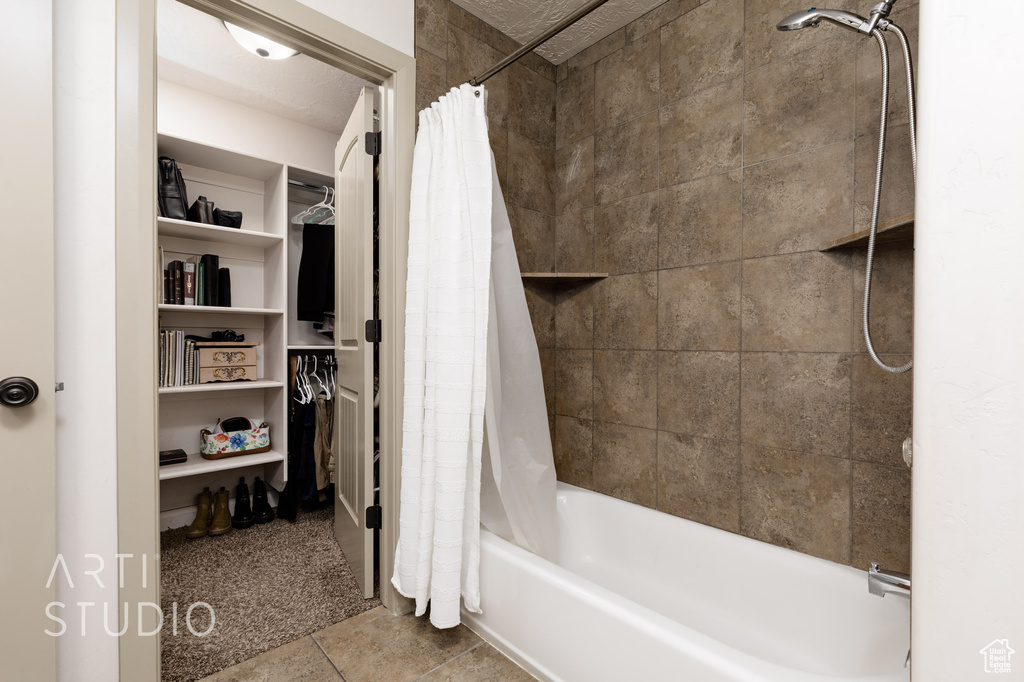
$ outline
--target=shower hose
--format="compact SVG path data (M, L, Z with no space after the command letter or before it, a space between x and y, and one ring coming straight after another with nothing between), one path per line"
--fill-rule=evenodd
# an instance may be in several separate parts
M882 31L876 27L872 32L878 43L881 51L882 73L881 119L872 211L866 263L865 283L863 307L863 326L865 342L871 358L884 370L891 373L904 373L913 367L912 361L900 366L889 366L876 353L871 337L869 320L870 316L870 296L874 254L879 214L887 123L889 82L889 59L887 46ZM916 169L917 165L913 76L909 43L903 30L890 22L885 28L894 32L898 37L903 51L907 74L909 127L914 183L916 188Z

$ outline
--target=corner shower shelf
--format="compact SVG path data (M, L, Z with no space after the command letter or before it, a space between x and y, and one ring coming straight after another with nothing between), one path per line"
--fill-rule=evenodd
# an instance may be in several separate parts
M553 283L558 282L577 282L601 279L608 277L608 273L584 272L556 273L538 272L525 272L520 274L524 280L528 280Z
M914 237L914 215L910 214L879 224L876 235L876 244L881 244L902 241L912 241ZM866 246L869 239L870 230L863 230L835 240L820 249L820 251L825 251Z

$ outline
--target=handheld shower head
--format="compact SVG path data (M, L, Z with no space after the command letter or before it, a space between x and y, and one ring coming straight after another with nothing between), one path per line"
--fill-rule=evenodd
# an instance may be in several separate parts
M813 7L808 10L797 12L787 17L777 24L777 30L786 31L796 30L808 27L816 27L823 20L833 23L858 32L869 33L871 24L868 20L849 12L841 10L820 9Z

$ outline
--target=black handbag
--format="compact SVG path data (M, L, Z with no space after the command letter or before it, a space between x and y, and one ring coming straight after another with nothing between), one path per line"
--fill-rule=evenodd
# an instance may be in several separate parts
M214 224L214 202L210 201L204 196L200 195L188 210L188 221L197 222L207 224Z
M241 228L242 222L242 211L230 211L214 208L212 212L213 223L219 226L234 228Z
M164 217L182 220L187 219L188 205L185 184L178 166L174 159L167 157L158 157L158 205L160 214Z

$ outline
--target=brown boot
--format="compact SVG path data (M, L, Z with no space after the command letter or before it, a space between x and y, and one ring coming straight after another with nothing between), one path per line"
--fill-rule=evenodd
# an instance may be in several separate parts
M192 539L203 537L208 534L211 515L211 501L212 497L209 488L204 488L204 491L198 495L196 517L186 531L186 537Z
M215 495L214 503L213 520L209 528L208 534L212 536L218 536L230 532L232 529L231 517L228 506L229 496L228 490L223 487Z

